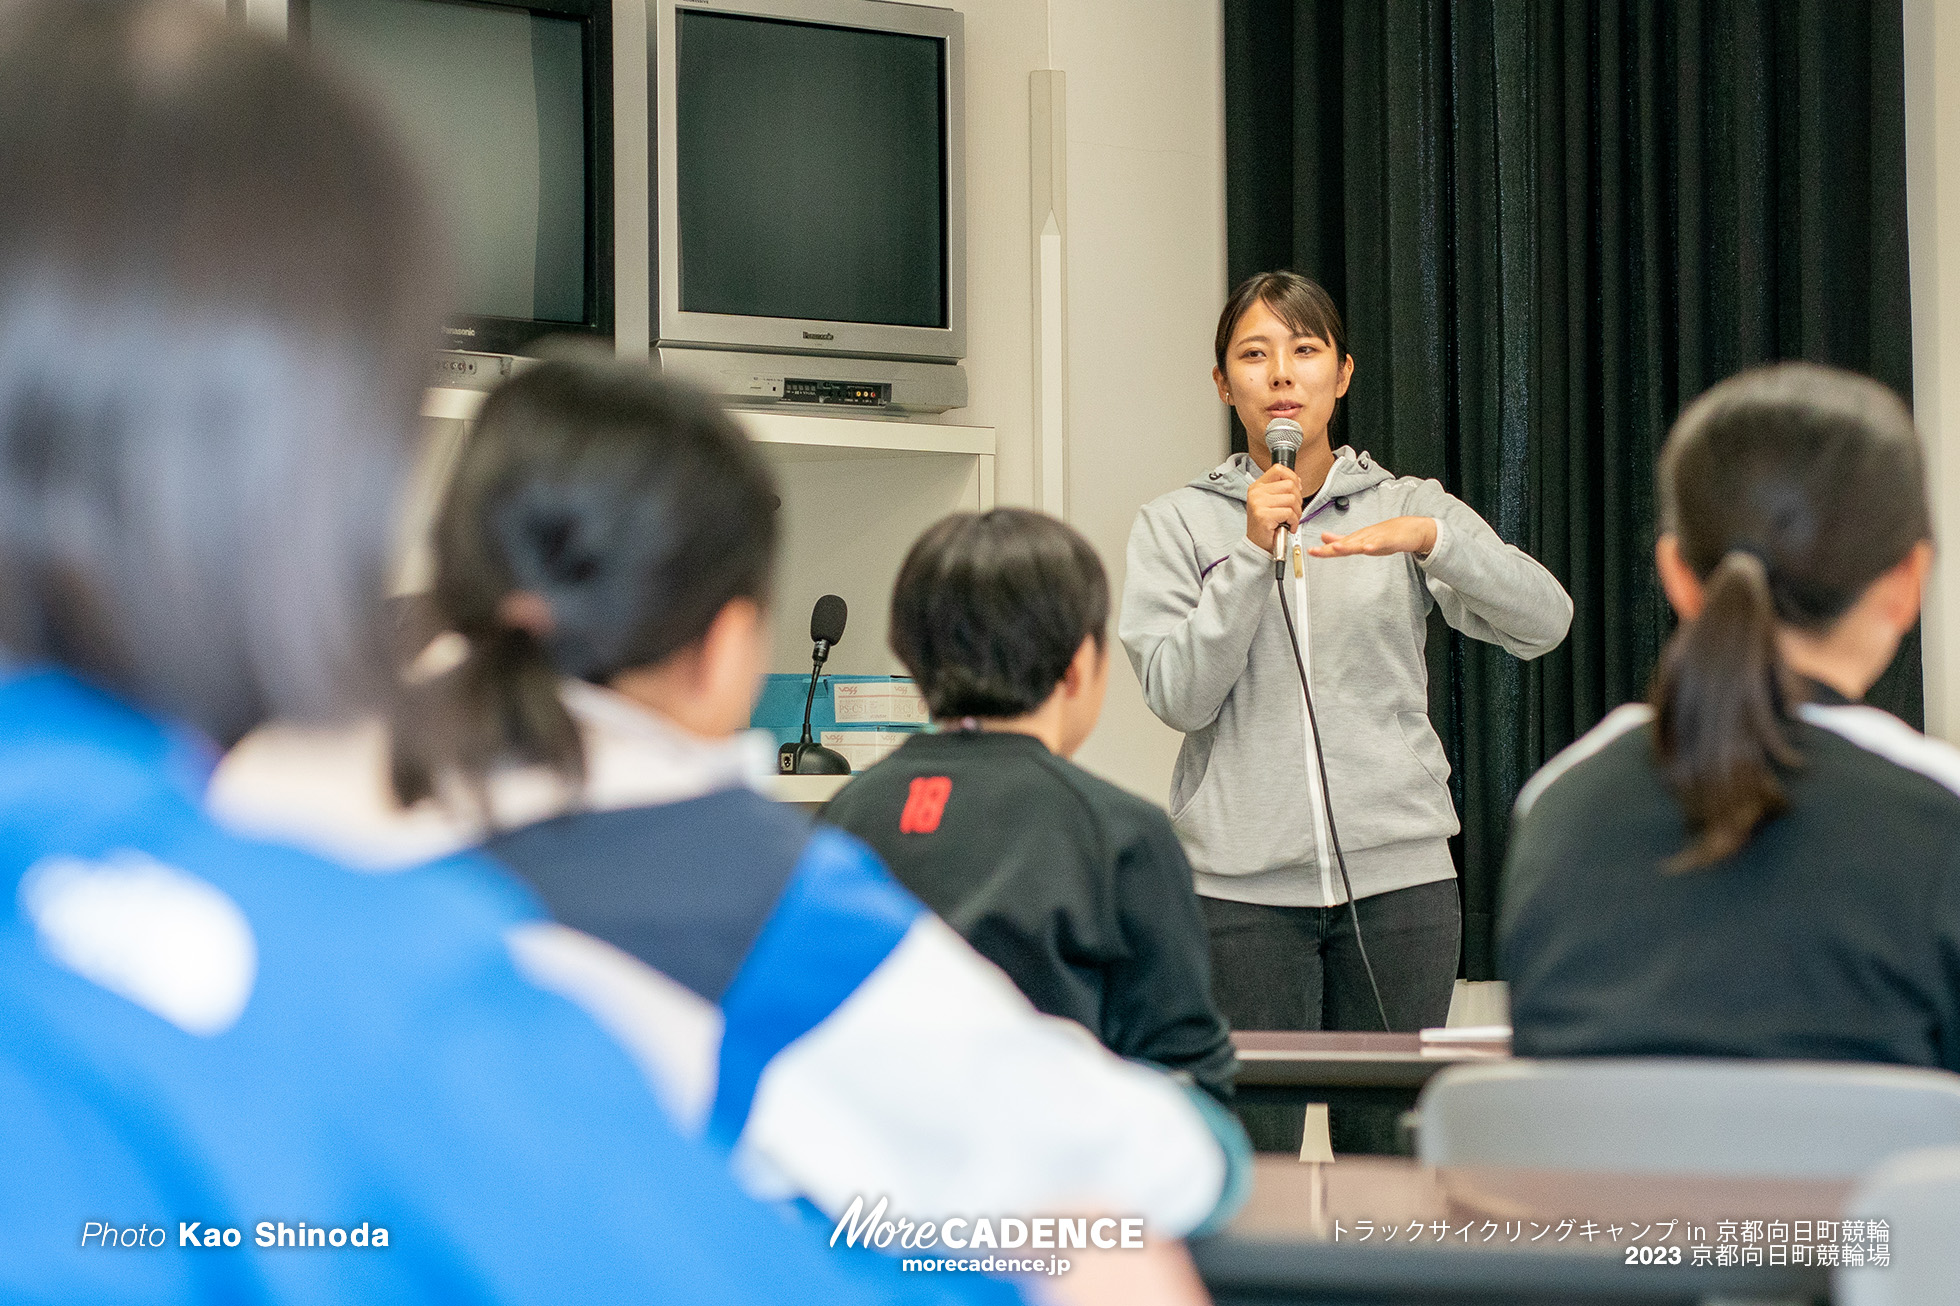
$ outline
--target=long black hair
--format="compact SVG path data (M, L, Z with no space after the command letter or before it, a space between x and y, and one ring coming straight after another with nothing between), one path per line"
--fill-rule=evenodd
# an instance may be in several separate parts
M0 645L11 658L53 662L229 742L267 718L317 719L376 704L389 686L385 580L427 350L438 341L437 247L410 169L367 107L302 53L249 33L202 6L146 0L50 0L0 10Z
M566 677L604 684L625 670L653 666L698 643L727 603L742 597L766 604L772 577L778 503L772 473L744 433L707 396L624 362L563 358L537 365L491 394L458 462L435 527L434 619L467 642L462 662L405 702L393 732L394 784L401 801L412 804L452 777L482 803L488 775L505 764L542 764L573 783L584 774L584 751L558 690ZM518 591L544 598L552 614L548 633L510 624L499 608Z
M1706 587L1702 612L1682 625L1663 653L1653 685L1658 760L1687 815L1691 844L1670 866L1677 871L1706 866L1734 854L1787 803L1779 771L1802 763L1785 727L1797 691L1779 657L1776 626L1816 633L1827 631L1877 579L1932 536L1921 445L1907 408L1891 390L1868 378L1808 363L1784 363L1745 372L1714 387L1683 412L1660 455L1658 485L1663 530L1675 535L1681 559Z

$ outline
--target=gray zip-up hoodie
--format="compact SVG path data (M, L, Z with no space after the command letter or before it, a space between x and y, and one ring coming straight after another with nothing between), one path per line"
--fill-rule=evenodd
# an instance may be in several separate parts
M1427 715L1426 615L1436 605L1453 628L1529 659L1553 649L1568 630L1573 605L1555 577L1433 480L1393 476L1367 455L1343 446L1323 486L1306 504L1302 527L1309 548L1324 530L1344 534L1398 516L1428 516L1438 521L1436 544L1421 563L1412 556L1313 558L1301 551L1288 561L1285 578L1313 695L1341 845L1355 896L1364 897L1452 876L1445 840L1459 828L1447 787L1449 765ZM1132 530L1119 631L1153 713L1186 735L1175 767L1169 810L1206 896L1277 905L1327 906L1345 901L1331 849L1298 676L1273 577L1273 559L1245 537L1245 499L1260 470L1244 453L1144 506Z

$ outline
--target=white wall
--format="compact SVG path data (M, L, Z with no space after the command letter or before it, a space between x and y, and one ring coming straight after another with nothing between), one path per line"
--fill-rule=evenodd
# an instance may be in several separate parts
M1225 414L1209 384L1210 336L1225 289L1221 9L1219 0L964 0L967 47L970 407L950 417L998 429L997 502L1033 503L1034 477L1028 74L1037 67L1066 73L1069 520L1097 546L1120 596L1128 528L1141 504L1215 464L1227 450ZM1164 802L1179 736L1151 716L1121 649L1116 649L1103 721L1076 760L1145 797Z
M1909 253L1911 282L1915 416L1927 442L1935 529L1942 551L1928 590L1923 636L1927 731L1960 743L1960 8L1946 0L1904 0Z
M947 420L997 428L999 444L995 462L997 503L1028 504L1033 496L1032 409L1030 255L1027 214L1029 199L1028 74L1047 65L1048 0L939 0L965 14L967 167L968 407L947 415Z
M1068 78L1070 489L1068 518L1098 546L1119 596L1124 576L1124 548L1138 506L1217 464L1228 450L1227 415L1210 382L1211 339L1226 287L1222 17L1220 4L1177 0L1054 0L1051 9L1054 60ZM1127 660L1119 655L1102 724L1080 754L1081 763L1160 803L1166 801L1179 736L1149 713Z

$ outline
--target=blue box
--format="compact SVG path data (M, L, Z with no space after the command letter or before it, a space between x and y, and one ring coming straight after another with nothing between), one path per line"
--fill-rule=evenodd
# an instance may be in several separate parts
M769 674L751 717L751 728L769 731L779 747L801 741L804 704L810 681L809 674ZM821 675L811 705L811 737L818 742L825 731L883 731L917 733L930 728L923 723L857 720L840 724L836 719L835 684L912 684L909 677L860 675Z
M780 742L793 742L800 738L804 704L810 680L808 673L798 674L772 674L767 676L762 692L752 713L751 726L776 732ZM812 735L823 727L835 725L828 675L819 678L811 712Z
M811 681L808 674L769 674L752 715L750 727L770 731L778 745L800 742L805 698ZM813 741L825 731L839 728L917 732L926 728L924 722L863 718L843 723L837 722L835 685L873 685L890 684L912 686L909 676L841 675L821 675L811 706L810 722Z

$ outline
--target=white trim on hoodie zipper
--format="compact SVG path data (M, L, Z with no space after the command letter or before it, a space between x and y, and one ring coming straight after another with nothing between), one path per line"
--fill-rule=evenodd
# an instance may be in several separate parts
M1320 753L1315 744L1313 723L1303 698L1300 705L1308 799L1316 843L1316 859L1321 897L1331 906L1345 900L1336 898L1330 872L1333 861L1328 816L1322 797ZM1309 605L1301 533L1294 531L1291 542L1291 555L1295 635L1308 686L1312 680Z

